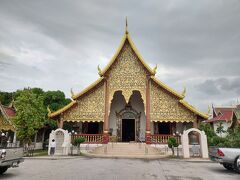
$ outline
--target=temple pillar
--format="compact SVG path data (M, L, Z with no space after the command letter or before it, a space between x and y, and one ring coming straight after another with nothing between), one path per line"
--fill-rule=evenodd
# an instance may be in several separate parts
M103 143L106 144L109 142L109 132L108 134L109 130L109 89L108 84L106 79L104 83L105 99L105 110L104 117L103 132Z
M57 119L57 124L58 128L61 128L62 130L63 126L63 121L61 117L58 121Z
M151 124L150 119L150 82L151 84L150 80L150 76L147 76L146 87L146 129L145 138L146 144L151 144L151 129L150 122Z
M197 119L193 122L193 128L198 128L198 124Z

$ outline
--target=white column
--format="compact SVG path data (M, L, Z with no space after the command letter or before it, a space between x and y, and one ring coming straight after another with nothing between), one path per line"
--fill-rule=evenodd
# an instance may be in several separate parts
M16 133L18 132L14 131L13 143L16 144Z

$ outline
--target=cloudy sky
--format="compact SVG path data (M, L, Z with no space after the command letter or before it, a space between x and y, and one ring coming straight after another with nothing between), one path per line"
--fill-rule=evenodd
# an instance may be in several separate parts
M46 90L62 90L70 97L70 87L77 93L98 78L97 69L98 63L102 68L106 65L114 54L123 36L125 27L125 17L128 17L129 32L135 44L146 61L152 67L159 65L157 77L180 93L185 85L187 89L186 100L201 110L206 112L208 104L221 105L230 105L236 103L238 97L240 102L240 0L204 0L198 1L188 0L157 0L141 1L137 0L129 1L120 0L116 1L108 0L91 0L85 1L73 0L0 0L0 91L13 91L27 87L40 87Z

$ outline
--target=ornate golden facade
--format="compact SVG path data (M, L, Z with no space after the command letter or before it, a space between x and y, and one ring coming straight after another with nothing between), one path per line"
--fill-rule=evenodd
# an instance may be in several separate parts
M161 121L170 122L193 122L197 120L197 116L192 112L179 103L179 98L171 94L154 82L152 82L151 85L151 99L150 103L151 108L150 109L150 113L151 121L158 121L163 122Z
M6 131L10 130L14 131L14 126L13 125L8 122L10 121L7 121L0 113L0 130L2 130Z
M126 102L128 102L132 94L133 90L137 90L141 93L143 101L145 102L145 97L146 97L145 93L146 87L146 78L147 72L138 59L138 58L131 47L128 41L127 41L123 47L122 50L116 60L107 74L108 78L109 87L110 95L110 102L113 97L115 91L122 91L122 93L125 98Z
M72 108L71 110L65 112L62 117L64 121L103 121L104 115L104 85L102 82L98 87L89 92L85 96L81 97L76 100L76 104Z
M181 94L172 89L163 83L156 79L155 74L158 66L152 69L146 64L133 43L127 31L126 30L122 41L116 53L108 65L102 70L98 65L98 73L100 77L97 81L81 92L72 96L73 100L69 105L55 112L49 113L49 117L66 121L105 121L104 123L105 131L108 132L108 123L109 107L114 94L117 91L121 91L127 103L135 90L140 92L144 103L147 122L153 121L178 122L195 122L199 119L207 119L208 115L200 112L195 108L183 100L185 96L185 92ZM147 128L151 127L148 123Z

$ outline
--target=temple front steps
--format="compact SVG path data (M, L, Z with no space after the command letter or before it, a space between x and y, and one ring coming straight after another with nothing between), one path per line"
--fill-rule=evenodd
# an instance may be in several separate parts
M83 153L86 155L92 157L106 157L133 158L157 158L164 157L167 155L158 149L152 146L148 145L144 143L121 143L117 142L119 143L110 143L97 147L94 149L90 151Z

